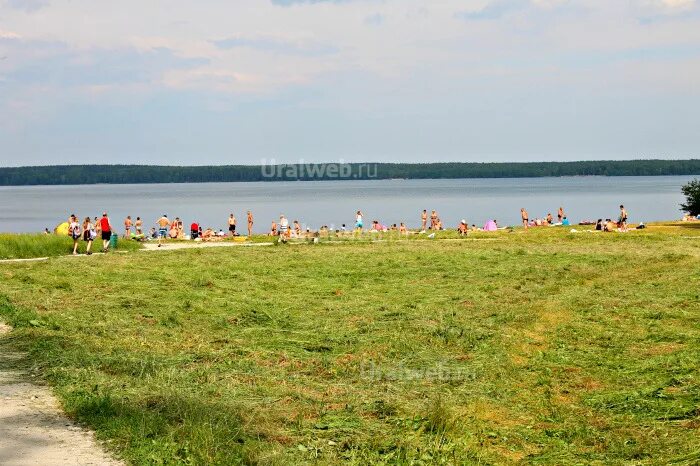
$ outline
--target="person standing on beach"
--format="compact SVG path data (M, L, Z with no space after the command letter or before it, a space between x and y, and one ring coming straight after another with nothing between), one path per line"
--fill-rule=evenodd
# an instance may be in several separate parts
M356 214L356 220L355 229L361 231L363 228L363 215L361 211L359 209Z
M143 222L140 218L138 216L135 222L135 227L137 235L141 235L142 233L142 226Z
M109 245L109 242L112 235L112 228L111 223L108 216L106 212L103 212L102 218L99 221L101 233L101 237L103 242L103 246L102 251L107 253Z
M624 209L624 205L620 205L620 213L618 223L618 227L621 231L625 231L627 230L627 226L628 214L625 208Z
M90 217L85 217L83 224L83 239L87 244L86 255L92 255L91 249L93 241L96 237L96 233L93 225L91 221Z
M69 234L73 240L73 255L77 255L77 251L79 242L81 237L81 228L79 223L75 214L70 216L69 230Z
M426 231L427 225L427 220L428 216L427 211L425 208L422 212L421 217L421 231L424 232Z
M158 238L158 247L162 247L162 239L167 238L170 222L165 213L157 222L159 227Z
M131 236L130 232L132 225L132 221L130 216L127 216L124 222L125 230L125 235L124 237L129 240Z
M231 236L235 236L236 230L236 219L233 213L231 213L228 220L228 230Z
M430 228L431 230L435 230L436 226L437 226L438 216L437 212L434 210L431 211L430 220Z
M563 207L559 207L558 212L558 222L561 223L562 223L563 218L565 217L563 209Z
M279 233L280 239L282 242L286 242L289 232L289 223L287 219L284 215L280 215L279 229Z
M252 237L252 233L254 221L252 212L249 209L247 212L247 220L248 238Z
M524 209L526 208L521 208L521 217L524 228L527 230L529 225L529 217L528 212Z

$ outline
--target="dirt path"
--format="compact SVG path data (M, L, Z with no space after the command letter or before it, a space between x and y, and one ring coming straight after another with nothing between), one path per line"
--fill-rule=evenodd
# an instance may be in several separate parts
M76 425L62 413L56 399L47 387L32 383L29 375L13 367L24 355L4 352L0 347L0 465L6 466L25 465L121 465L122 463L110 458L102 449L93 437L92 433ZM0 338L11 329L0 322Z

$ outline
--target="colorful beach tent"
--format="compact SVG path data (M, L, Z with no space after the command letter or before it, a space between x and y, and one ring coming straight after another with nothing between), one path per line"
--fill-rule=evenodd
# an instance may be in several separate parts
M495 231L497 230L497 226L494 220L490 220L484 225L483 230L486 231Z
M55 234L60 235L68 235L69 231L69 223L67 222L63 222L55 227L54 232Z

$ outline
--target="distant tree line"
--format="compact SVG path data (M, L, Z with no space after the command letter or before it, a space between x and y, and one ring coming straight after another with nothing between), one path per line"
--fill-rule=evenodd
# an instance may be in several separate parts
M567 176L635 176L690 175L700 174L700 159L684 160L646 160L506 163L370 163L326 164L294 164L267 166L234 165L222 166L186 166L118 165L71 165L24 167L0 167L0 186L39 185L178 183L263 181L324 180L351 179L433 179L488 178L554 177Z

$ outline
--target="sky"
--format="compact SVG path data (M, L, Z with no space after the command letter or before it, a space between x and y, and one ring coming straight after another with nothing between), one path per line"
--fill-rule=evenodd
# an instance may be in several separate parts
M0 0L0 166L101 163L139 163L181 165L356 161L418 162L425 161L522 161L700 157L700 0L147 0Z

